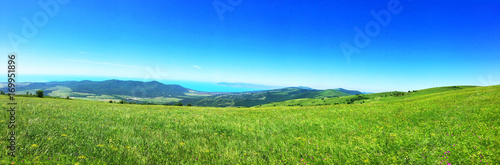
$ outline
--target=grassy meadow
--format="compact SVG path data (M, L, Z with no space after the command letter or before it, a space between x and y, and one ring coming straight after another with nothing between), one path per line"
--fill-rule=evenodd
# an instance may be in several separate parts
M196 164L449 164L500 164L500 85L488 87L471 87L458 90L449 90L417 95L403 99L368 101L362 104L348 104L313 106L287 106L240 108L184 107L174 106L121 104L79 100L73 100L49 98L18 97L17 124L17 158L7 156L7 140L0 141L1 151L0 164ZM0 99L2 110L0 121L3 139L7 138L7 124L9 116L7 109L7 96L3 95Z

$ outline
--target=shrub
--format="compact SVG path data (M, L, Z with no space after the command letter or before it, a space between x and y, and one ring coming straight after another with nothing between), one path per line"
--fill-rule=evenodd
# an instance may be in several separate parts
M44 95L43 92L45 91L42 90L38 90L37 92L36 90L36 95L37 97L41 97L41 99Z

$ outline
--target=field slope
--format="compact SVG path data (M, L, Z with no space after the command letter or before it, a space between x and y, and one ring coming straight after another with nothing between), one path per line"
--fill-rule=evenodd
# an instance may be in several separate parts
M0 163L5 164L14 162L18 164L32 163L63 164L396 164L496 164L500 163L500 86L489 86L446 91L403 99L360 104L347 104L316 106L291 106L240 108L221 108L187 107L152 105L125 105L91 101L42 98L18 97L19 107L17 114L17 133L18 155L15 159L4 155L0 155ZM0 126L4 136L8 130L7 96L0 96L2 110ZM6 141L0 141L1 146L7 146ZM7 149L2 147L2 152L7 153Z

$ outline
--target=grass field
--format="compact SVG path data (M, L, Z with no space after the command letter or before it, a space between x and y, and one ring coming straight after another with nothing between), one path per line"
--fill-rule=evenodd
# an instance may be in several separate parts
M316 106L290 106L238 108L185 107L153 105L127 105L88 101L47 98L18 97L19 109L17 113L17 158L12 158L2 154L0 164L30 164L34 163L49 164L411 164L500 164L500 86L472 87L459 90L448 90L417 95L403 99L396 99L369 102L362 104L347 104ZM6 139L8 129L7 96L0 96L0 100L2 109L0 127ZM3 153L7 153L7 141L3 140L0 144Z

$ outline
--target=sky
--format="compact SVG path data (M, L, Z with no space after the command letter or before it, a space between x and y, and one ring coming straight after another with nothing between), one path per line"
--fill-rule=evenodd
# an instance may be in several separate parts
M273 86L306 86L318 89L347 88L368 92L401 91L453 85L496 85L500 83L500 2L480 0L467 2L459 1L386 0L368 1L337 0L301 1L267 0L250 0L144 1L92 0L85 1L65 0L38 0L0 1L0 53L6 55L12 53L17 54L17 72L20 78L33 80L37 77L105 77L127 80L128 79L201 82L223 82L259 84ZM6 58L0 64L0 68L8 68ZM8 69L0 69L0 73L6 73Z

